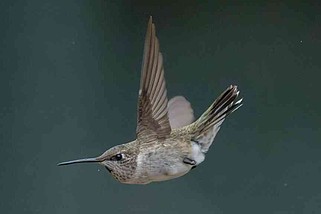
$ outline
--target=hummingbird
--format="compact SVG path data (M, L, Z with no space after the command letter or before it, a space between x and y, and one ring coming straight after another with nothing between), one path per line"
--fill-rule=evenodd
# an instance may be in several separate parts
M148 23L145 41L138 98L136 139L127 143L117 145L109 149L98 157L81 159L63 162L58 164L59 166L80 163L98 163L105 167L115 179L122 183L131 184L147 184L153 182L163 181L176 178L184 175L204 161L206 154L226 117L242 105L242 99L238 99L239 91L236 85L229 86L209 107L197 120L194 120L194 114L190 102L186 100L183 96L176 96L168 101L164 75L163 57L161 53L158 39L156 35L155 26L150 16Z

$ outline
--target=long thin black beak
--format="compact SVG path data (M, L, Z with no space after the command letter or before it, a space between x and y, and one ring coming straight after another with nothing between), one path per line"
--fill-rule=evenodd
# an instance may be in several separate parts
M57 165L59 166L68 165L80 163L89 163L98 162L102 162L96 158L85 158L83 159L74 160L58 163Z

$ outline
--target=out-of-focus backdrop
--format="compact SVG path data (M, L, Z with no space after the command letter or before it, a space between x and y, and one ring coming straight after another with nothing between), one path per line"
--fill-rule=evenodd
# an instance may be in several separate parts
M321 213L321 142L320 118L321 21L320 4L298 3L268 3L260 4L253 2L235 3L224 1L211 2L191 1L131 1L83 0L52 1L46 0L13 1L0 1L0 178L0 209L2 213L85 213L217 213L252 213L275 214L298 213L302 214ZM149 15L153 15L163 55L169 97L182 94L192 103L196 116L200 115L223 90L231 84L238 84L245 105L226 120L207 156L206 161L186 176L170 181L141 186L120 184L113 179L104 168L94 164L77 165L66 167L56 167L57 162L83 157L99 155L108 148L135 138L137 98L144 38Z

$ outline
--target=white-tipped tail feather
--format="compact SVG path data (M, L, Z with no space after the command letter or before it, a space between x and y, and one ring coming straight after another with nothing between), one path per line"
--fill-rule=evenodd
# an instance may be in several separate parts
M239 93L237 86L231 86L225 90L213 103L201 116L194 124L195 129L193 135L194 135L194 139L200 146L202 152L206 153L211 145L216 135L219 130L221 125L227 116L231 113L239 108L242 104L242 99L237 100Z

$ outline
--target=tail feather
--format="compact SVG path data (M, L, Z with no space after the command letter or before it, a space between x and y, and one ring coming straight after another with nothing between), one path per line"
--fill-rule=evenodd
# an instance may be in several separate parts
M213 103L202 115L194 124L195 126L194 138L200 145L203 152L207 152L213 141L223 122L228 115L238 109L242 104L242 99L237 100L239 93L237 86L231 86L225 90Z

